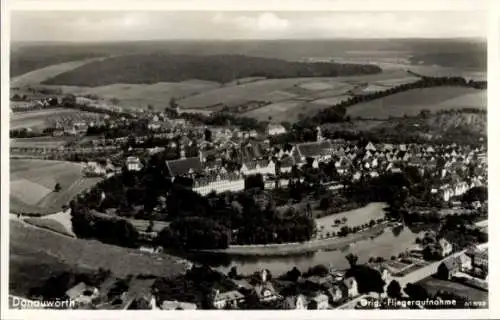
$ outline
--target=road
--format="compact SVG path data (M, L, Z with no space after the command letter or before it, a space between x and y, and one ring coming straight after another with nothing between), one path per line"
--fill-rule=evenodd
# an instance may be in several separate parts
M392 277L393 280L397 280L400 284L402 289L409 283L415 283L419 281L436 273L439 266L442 262L451 257L456 257L464 253L467 250L462 250L451 255L439 261L434 262L429 264L410 273L401 277Z
M456 257L466 252L466 250L462 250L451 255L439 261L433 262L406 275L401 277L396 277L394 276L390 277L386 284L386 288L389 283L394 280L398 281L402 289L404 289L408 283L415 283L436 273L439 266L442 262L451 257ZM339 309L354 309L355 306L364 299L370 296L368 294L364 294L336 308Z

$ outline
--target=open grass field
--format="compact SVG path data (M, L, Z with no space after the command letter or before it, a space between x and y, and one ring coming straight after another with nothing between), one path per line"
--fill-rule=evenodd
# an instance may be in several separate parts
M10 192L10 208L12 212L21 212L46 214L60 211L75 195L92 186L100 180L100 178L87 178L83 176L81 166L78 164L60 161L11 159ZM58 192L53 191L56 183L60 184L62 189Z
M384 209L387 205L384 203L373 203L361 208L347 211L336 214L331 215L316 219L316 223L319 230L323 233L334 231L338 231L344 225L350 226L352 227L361 225L367 223L371 220L375 220L384 217L385 213ZM341 220L345 217L347 219L346 223L341 225L335 226L334 221L338 219Z
M85 240L62 236L52 232L34 228L23 224L18 221L11 219L10 224L10 254L9 273L10 293L23 296L29 289L41 284L50 276L59 272L73 269L96 270L100 268L109 269L116 277L125 277L130 274L134 275L143 274L152 274L158 276L174 276L185 271L185 266L175 257L164 254L160 255L152 255L135 250L106 244L93 240Z
M112 99L118 99L121 107L133 109L145 108L149 105L153 106L159 111L168 106L171 98L178 99L211 90L220 88L220 84L211 81L193 80L178 82L161 82L153 84L127 84L119 83L96 87L74 86L66 86L46 85L45 88L61 89L64 94L73 94L82 96L87 95L94 95L103 100L108 101Z
M75 61L65 62L44 67L39 69L34 70L12 78L10 83L11 87L19 87L35 85L39 84L44 81L51 78L63 73L67 72L84 65L97 60L100 58L91 58L89 59L79 60Z
M421 285L431 294L435 294L438 290L451 292L471 300L474 301L488 301L488 292L476 288L470 287L464 284L452 281L438 279L433 277L429 277L417 282Z
M18 112L10 114L10 129L30 128L34 130L42 130L51 127L55 127L57 121L58 122L64 124L68 124L72 121L91 120L98 120L103 118L103 115L95 113L81 111L76 109L56 108L54 109L46 109L22 112Z
M469 88L459 87L432 87L434 88L415 89L395 94L379 99L354 105L347 109L347 114L352 117L383 119L389 118L390 116L399 117L406 115L418 115L422 109L427 109L433 112L441 110L468 108L475 108L486 109L486 91Z
M267 121L271 116L271 120L277 122L287 121L292 123L298 120L302 117L312 115L322 110L331 106L331 104L319 103L316 101L311 102L296 100L285 100L267 105L242 114L243 116L253 118L262 121ZM344 99L341 97L333 97L328 100L331 101L340 101Z
M45 229L59 233L67 236L74 237L74 234L69 232L65 226L61 223L55 220L48 218L40 218L35 217L31 218L28 218L24 219L25 222L40 228Z
M75 137L68 136L64 137L60 137L42 136L43 137L23 138L14 138L10 139L10 148L28 148L41 147L54 148L64 146L70 142L76 141Z

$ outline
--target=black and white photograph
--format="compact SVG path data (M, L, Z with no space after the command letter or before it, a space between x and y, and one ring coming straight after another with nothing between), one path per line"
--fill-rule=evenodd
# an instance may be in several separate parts
M6 104L2 104L2 136L3 159L8 163L7 199L2 199L2 228L6 227L8 278L2 278L9 311L44 310L141 310L145 311L208 310L328 310L385 311L488 310L495 301L489 299L488 184L488 11L482 10L401 11L389 7L374 11L229 10L157 10L146 8L139 10L13 10L9 12L8 82Z

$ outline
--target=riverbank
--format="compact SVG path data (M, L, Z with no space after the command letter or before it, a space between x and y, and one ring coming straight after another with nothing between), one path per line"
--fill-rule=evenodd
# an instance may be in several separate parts
M376 236L383 232L389 223L385 222L381 224L368 229L363 230L353 234L350 234L345 237L337 237L325 239L315 240L299 243L268 244L266 245L234 245L230 246L226 249L199 250L195 252L217 254L223 254L233 256L283 256L310 253L313 253L320 250L327 251L338 250L355 242L368 239Z

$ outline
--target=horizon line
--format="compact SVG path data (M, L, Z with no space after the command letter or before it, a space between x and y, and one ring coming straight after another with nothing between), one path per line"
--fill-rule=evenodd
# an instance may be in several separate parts
M321 38L240 38L228 38L230 39L210 38L201 39L193 38L158 39L141 39L129 40L119 39L101 40L89 41L59 40L10 40L11 44L17 43L36 44L34 43L45 44L93 44L97 43L101 44L108 43L119 43L142 42L210 42L214 41L218 42L257 41L337 41L344 41L348 40L357 41L398 40L488 40L487 36L459 37L386 37L388 38L380 37L351 37Z

